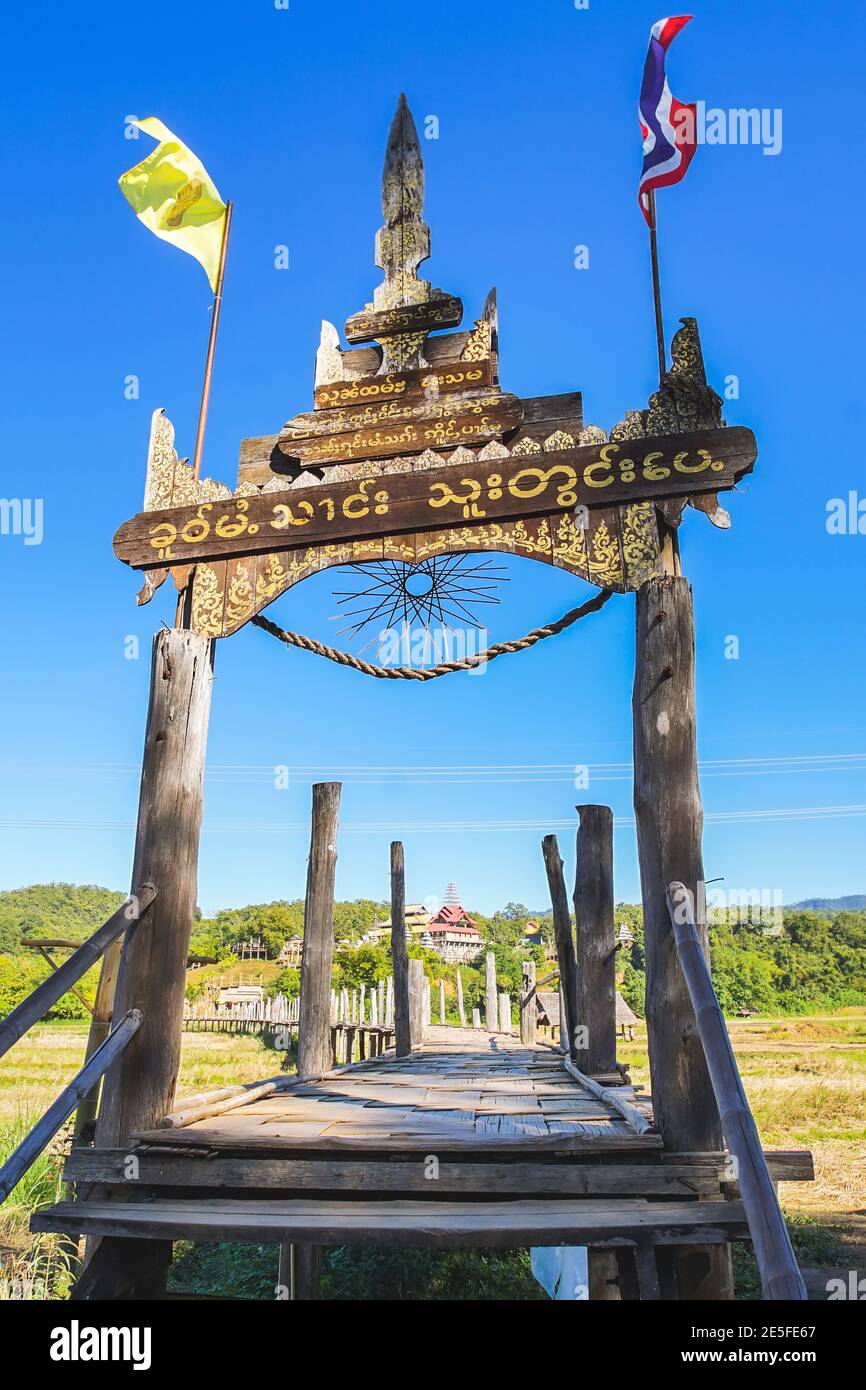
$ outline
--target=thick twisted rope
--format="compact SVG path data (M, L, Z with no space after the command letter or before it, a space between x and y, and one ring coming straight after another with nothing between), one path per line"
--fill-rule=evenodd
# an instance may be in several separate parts
M251 622L287 644L318 655L376 678L427 681L452 672L468 669L484 664L503 654L524 650L547 638L558 634L589 614L600 610L613 595L613 591L603 590L580 606L568 612L556 622L534 629L521 639L497 643L482 652L456 660L443 662L429 668L399 667L382 667L365 661L351 654L338 650L302 634L285 630L261 615L252 618Z

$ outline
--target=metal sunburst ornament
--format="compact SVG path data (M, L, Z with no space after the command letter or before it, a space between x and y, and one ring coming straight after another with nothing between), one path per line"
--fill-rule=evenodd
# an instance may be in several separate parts
M496 592L499 585L508 581L503 565L469 554L453 554L430 558L415 564L398 561L380 561L350 565L345 572L359 581L354 588L333 591L341 612L334 620L349 619L337 632L352 640L372 632L361 651L375 643L381 631L396 628L423 628L432 636L438 631L446 636L455 629L480 628L481 623L475 611L479 606L499 604L500 600Z

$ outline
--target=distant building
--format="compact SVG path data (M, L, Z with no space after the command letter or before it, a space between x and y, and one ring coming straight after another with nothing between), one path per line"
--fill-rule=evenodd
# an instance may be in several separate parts
M284 943L277 958L277 964L283 967L300 966L303 953L303 938L288 938Z
M446 963L465 963L474 959L483 947L484 939L478 931L474 921L459 901L456 885L449 883L443 904L433 916L422 903L407 904L405 908L405 921L407 937L439 954ZM365 937L365 941L380 941L391 932L391 922L390 918L380 923L377 919L371 932Z
M249 1005L263 1005L264 995L263 987L259 985L236 985L227 987L221 989L217 1001L217 1009L228 1013L235 1013L243 1011Z

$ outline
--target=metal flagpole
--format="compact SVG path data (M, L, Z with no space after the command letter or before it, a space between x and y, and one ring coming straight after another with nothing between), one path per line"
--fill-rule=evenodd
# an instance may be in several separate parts
M666 372L666 350L661 299L657 235L657 214L655 192L653 188L648 194L650 241L654 304L659 370L659 384L663 383ZM658 514L659 531L661 547L661 561L663 573L677 575L681 573L678 529L669 524L660 510Z
M648 194L649 226L655 319L659 365L659 380L661 385L666 372L666 351L661 299L657 235L657 216L655 190L651 189Z
M212 379L215 348L220 312L227 251L233 208L233 204L230 200L226 205L224 229L220 252L215 293L207 352L193 463L193 475L197 480L200 475L202 452Z

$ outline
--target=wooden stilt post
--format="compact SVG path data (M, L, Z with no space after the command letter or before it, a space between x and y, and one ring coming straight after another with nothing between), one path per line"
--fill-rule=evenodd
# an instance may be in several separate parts
M504 1034L510 1034L512 1030L511 1005L511 998L506 992L500 992L498 997L499 1001L499 1031Z
M312 820L304 915L304 941L301 971L298 1058L298 1075L302 1077L323 1075L330 1067L330 1030L329 1005L333 949L333 909L341 783L316 783L312 790Z
M561 1001L564 997L564 1015L561 1002L560 1014L561 1029L565 1029L569 1043L573 1048L577 1005L576 965L574 941L562 863L556 835L549 835L542 840L542 848L552 905L557 957L560 977Z
M702 811L697 772L694 672L694 627L691 588L684 576L668 575L644 583L637 595L636 662L633 702L634 756L634 797L643 907L646 962L646 1013L655 1121L668 1151L718 1151L723 1147L720 1120L687 986L680 966L666 900L667 885L673 881L683 882L698 902L703 900ZM719 1300L733 1297L730 1257L728 1246L680 1247L675 1259L681 1299ZM702 949L708 954L706 923L699 919Z
M409 959L408 966L409 1018L411 1047L420 1047L423 1042L426 1029L427 1003L426 980L422 961L416 958Z
M498 1031L498 997L496 983L496 975L495 956L493 952L487 952L485 959L485 1000L486 1022L487 1031L493 1033Z
M589 1075L614 1072L616 1068L616 964L614 924L613 845L613 817L610 807L596 805L577 806L580 821L577 837L577 863L574 899L577 957L576 993L577 999L576 1034L572 1044L572 1053L579 1068Z
M212 641L186 630L163 629L154 636L149 697L132 883L154 882L159 892L145 919L128 930L121 955L113 1011L116 1018L138 1008L144 1017L140 1029L105 1077L96 1131L99 1147L117 1147L138 1130L156 1128L172 1106L179 1065L188 944L196 904L198 852L214 654ZM110 1238L99 1242L72 1295L76 1299L155 1297L162 1288L171 1253L170 1242L148 1242L145 1251L137 1241Z
M461 971L457 967L456 974L457 1004L459 1021L461 1027L466 1028L466 1018L464 1000L462 977Z
M405 932L405 874L403 844L394 841L391 845L391 947L393 978L393 1004L396 1056L407 1056L411 1051L412 1041L410 1023L409 968Z
M537 1037L536 966L534 960L525 960L522 966L522 991L520 1001L520 1038L522 1043L529 1045L535 1045Z
M438 982L439 998L439 1021L440 1025L444 1025L446 1016L445 1011L445 993L444 982L441 977Z

